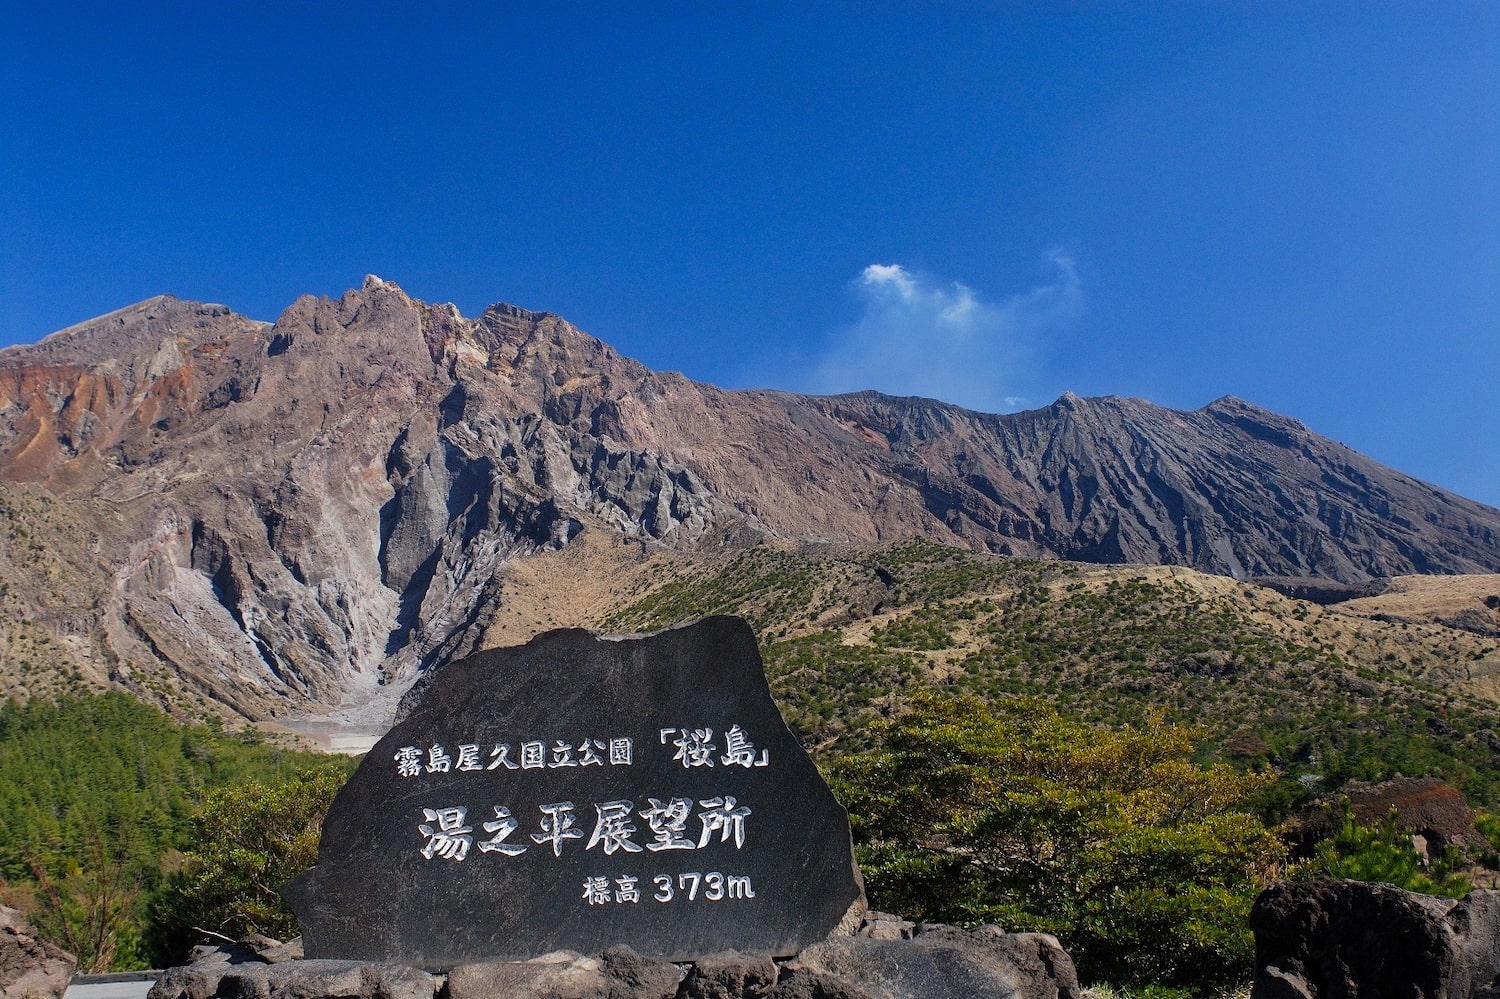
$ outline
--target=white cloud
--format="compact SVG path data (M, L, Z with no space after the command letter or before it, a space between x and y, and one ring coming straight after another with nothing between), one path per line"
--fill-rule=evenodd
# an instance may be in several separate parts
M824 394L871 388L892 394L927 396L985 411L1008 411L1027 403L1026 391L1035 374L1034 356L1046 337L1076 319L1082 310L1083 295L1074 260L1060 250L1048 255L1055 272L1052 281L996 303L987 302L969 286L906 270L899 264L871 264L853 284L864 310L856 323L839 331L813 366L806 388Z

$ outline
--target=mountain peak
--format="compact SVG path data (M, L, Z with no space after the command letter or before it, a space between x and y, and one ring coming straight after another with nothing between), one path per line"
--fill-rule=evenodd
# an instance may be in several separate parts
M1202 412L1210 414L1250 414L1280 417L1280 414L1230 394L1219 397L1202 408Z

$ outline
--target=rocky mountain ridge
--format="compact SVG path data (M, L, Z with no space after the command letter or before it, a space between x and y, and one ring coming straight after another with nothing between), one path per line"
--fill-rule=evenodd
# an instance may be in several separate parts
M1285 418L1229 397L1189 413L1131 400L1064 397L1046 409L1001 416L870 392L833 397L722 389L646 368L555 316L498 304L472 320L373 277L336 300L302 297L269 325L216 306L161 296L0 354L0 499L11 513L11 540L0 556L20 620L8 641L69 643L82 676L163 697L169 687L253 718L338 707L384 711L421 670L475 650L500 600L505 566L592 530L651 549L724 550L767 540L880 542L915 536L997 554L1178 565L1234 576L1306 576L1349 582L1405 573L1491 572L1500 569L1500 513L1390 470Z

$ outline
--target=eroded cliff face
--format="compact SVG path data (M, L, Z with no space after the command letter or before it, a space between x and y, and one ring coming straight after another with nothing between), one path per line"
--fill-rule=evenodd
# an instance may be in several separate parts
M3 552L14 581L44 626L86 645L86 674L164 698L171 687L251 718L362 705L383 713L422 670L474 650L499 599L504 566L592 531L685 550L744 545L764 538L881 541L916 535L995 552L1101 561L1181 564L1224 574L1320 576L1348 581L1395 573L1493 571L1500 567L1500 513L1399 475L1286 419L1229 398L1187 414L1132 400L1064 398L1050 408L1009 416L982 415L936 402L866 393L830 398L723 390L647 369L552 315L496 305L476 319L410 299L397 286L372 278L337 300L301 298L271 325L213 306L160 297L49 337L40 344L0 351L0 475L12 514L54 540L46 566Z
M393 697L425 667L473 651L497 597L496 572L508 559L567 543L585 524L669 544L695 544L719 526L743 521L681 464L624 445L596 428L609 421L600 386L624 378L639 382L651 374L553 317L497 306L475 322L410 299L398 288L373 279L336 301L301 298L273 324L254 323L220 308L161 297L0 356L0 475L63 501L78 521L98 525L93 565L72 567L81 580L108 574L94 619L99 670L129 686L148 664L167 663L188 687L251 717Z

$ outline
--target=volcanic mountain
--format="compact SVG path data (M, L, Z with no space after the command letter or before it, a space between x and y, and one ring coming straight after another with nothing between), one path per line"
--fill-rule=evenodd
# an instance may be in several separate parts
M159 695L168 683L250 718L356 703L407 687L422 670L475 650L503 595L502 568L539 551L573 545L582 533L628 539L644 550L717 551L768 543L880 542L917 536L993 554L1184 566L1233 577L1306 577L1354 585L1389 575L1500 572L1500 513L1384 467L1286 418L1230 397L1186 413L1131 399L1063 397L1045 409L1008 415L982 414L931 400L864 393L820 398L773 391L728 391L643 367L556 316L497 304L477 318L415 300L373 276L337 300L301 297L273 325L165 295L0 353L0 498L10 537L0 548L2 633L9 659L66 651L78 675Z

